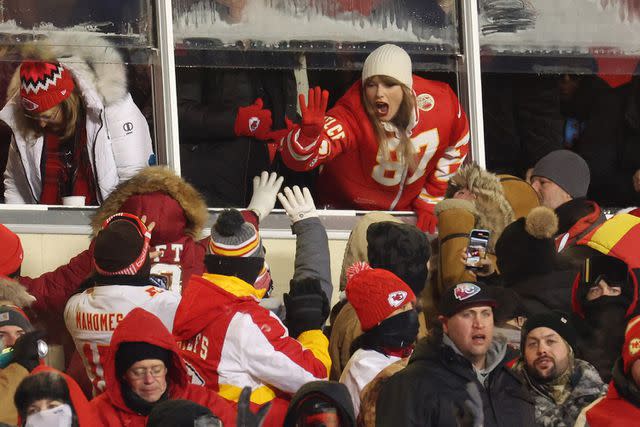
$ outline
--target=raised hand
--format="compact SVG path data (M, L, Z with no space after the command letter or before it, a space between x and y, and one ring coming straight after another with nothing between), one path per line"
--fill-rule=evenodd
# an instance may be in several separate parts
M254 211L258 216L259 220L263 220L271 211L274 208L276 200L276 196L281 187L284 177L279 177L274 171L270 174L264 170L260 175L253 178L253 196L247 208Z
M235 134L238 136L247 136L262 140L268 140L271 133L272 121L272 114L270 110L263 108L264 104L262 99L258 98L252 105L238 108L234 129Z
M305 187L301 190L298 186L294 186L291 190L288 186L277 196L287 214L293 223L308 218L318 216L313 199L308 188Z
M309 90L307 103L305 103L305 99L303 94L299 94L299 100L302 117L301 134L308 140L314 140L321 134L325 115L328 103L329 93L327 90L323 90L319 87L316 87Z

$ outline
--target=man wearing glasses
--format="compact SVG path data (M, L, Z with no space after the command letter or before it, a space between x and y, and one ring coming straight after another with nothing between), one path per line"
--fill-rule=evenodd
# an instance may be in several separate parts
M25 48L24 59L16 71L7 92L8 102L0 113L0 119L10 127L13 135L4 176L4 195L6 204L66 204L64 197L75 196L73 204L98 205L103 201L118 183L131 177L144 167L155 162L148 125L145 118L133 101L128 91L125 67L119 53L110 47L90 48L75 52L75 56L60 62L52 58L70 55L62 50L71 44L62 40L48 40L53 45L47 53L42 46ZM105 46L105 40L94 40L96 46ZM77 201L84 196L84 203Z
M136 308L121 321L115 331L111 343L110 355L104 366L106 385L106 391L92 400L90 404L94 409L96 415L95 426L118 426L141 427L145 426L149 415L156 405L167 400L188 400L206 407L227 426L235 426L236 414L235 405L219 396L216 392L190 384L185 365L181 358L174 338L158 318L152 314L140 308Z

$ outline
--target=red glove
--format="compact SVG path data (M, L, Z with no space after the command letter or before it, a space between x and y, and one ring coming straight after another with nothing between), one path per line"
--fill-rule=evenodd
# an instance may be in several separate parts
M271 111L267 109L263 109L263 102L261 98L258 98L253 105L238 108L234 129L235 134L238 136L247 136L262 140L267 140L269 135L271 132L272 122Z
M322 90L319 86L309 90L308 99L308 104L305 103L305 99L303 94L299 94L299 100L302 117L301 131L298 140L301 145L307 146L315 141L321 133L323 128L326 109L327 109L329 94L327 90Z
M282 129L272 130L267 134L266 139L270 143L274 142L280 144L281 140L287 136L295 127L295 123L287 117L285 115L285 122L286 128Z
M430 234L435 234L438 223L438 219L434 212L434 208L426 209L416 209L415 212L417 216L417 220L416 225L419 229Z

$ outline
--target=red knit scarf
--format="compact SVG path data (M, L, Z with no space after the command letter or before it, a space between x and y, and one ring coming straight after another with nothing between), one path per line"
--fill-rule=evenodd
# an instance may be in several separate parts
M61 205L63 196L85 196L87 205L96 205L94 181L86 145L87 140L84 122L80 121L75 134L75 145L72 150L66 148L57 135L50 133L45 134L43 154L45 161L43 177L43 186L40 200L40 204ZM69 193L69 187L71 190L70 194L62 194Z

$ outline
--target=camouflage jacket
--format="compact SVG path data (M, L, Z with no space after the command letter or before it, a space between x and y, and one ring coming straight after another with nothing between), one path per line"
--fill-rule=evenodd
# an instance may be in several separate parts
M552 397L544 388L535 385L535 381L528 376L524 368L524 364L521 360L512 368L521 375L535 401L535 418L537 426L552 427L569 427L574 426L576 420L582 409L607 392L607 386L601 379L596 369L586 361L575 359L574 369L566 387L572 387L569 395L562 404L557 404Z

